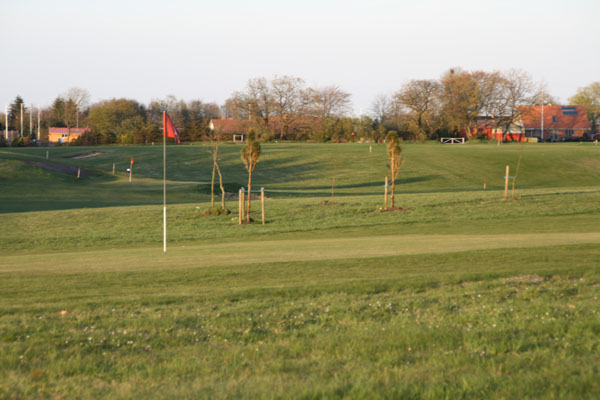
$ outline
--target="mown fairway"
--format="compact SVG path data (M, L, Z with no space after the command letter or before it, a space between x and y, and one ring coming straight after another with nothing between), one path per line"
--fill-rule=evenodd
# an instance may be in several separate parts
M323 144L264 144L262 160L257 167L253 186L267 188L267 225L237 226L237 214L210 218L200 214L208 208L211 159L201 145L168 147L169 252L162 254L162 149L158 146L50 148L48 162L81 167L92 175L82 180L26 163L45 160L47 148L0 150L0 398L597 398L600 388L600 146L586 144L493 145L406 145L396 200L402 211L381 213L386 162L384 146ZM228 190L235 191L248 179L239 158L240 146L223 145L221 165ZM502 201L504 166L509 164L513 173L522 153L514 200ZM131 156L135 158L133 182L129 183L125 172ZM228 199L228 208L237 211L237 199ZM99 152L96 156L77 158L88 152ZM112 177L112 163L117 164L117 175Z

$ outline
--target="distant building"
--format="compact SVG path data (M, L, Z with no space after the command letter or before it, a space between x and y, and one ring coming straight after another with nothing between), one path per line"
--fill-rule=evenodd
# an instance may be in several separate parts
M284 115L284 117L272 116L268 118L268 128L277 138L281 133L282 123L285 131L284 139L298 139L304 137L309 133L318 127L321 122L321 118L305 117L300 117L290 118ZM243 141L251 128L257 128L258 124L254 121L248 120L242 120L231 118L221 117L221 119L214 119L210 120L209 129L214 132L220 131L224 140Z
M249 130L250 124L250 120L240 120L232 118L221 117L221 119L211 119L209 125L209 129L213 132L218 132L222 134L224 140L243 141Z
M53 127L49 127L48 141L54 143L69 143L74 141L80 137L84 133L92 130L89 128L71 128Z
M543 106L543 132L542 129L542 106L522 106L521 111L523 112L522 123L527 137L535 137L540 140L549 141L560 141L577 139L583 137L584 133L590 131L591 127L584 106L565 106L555 105L555 106Z
M517 141L519 142L526 141L525 131L523 127L520 123L516 123L510 124L508 128L504 126L496 126L497 122L491 117L482 117L477 120L477 127L472 133L473 136L485 134L490 139L501 141Z

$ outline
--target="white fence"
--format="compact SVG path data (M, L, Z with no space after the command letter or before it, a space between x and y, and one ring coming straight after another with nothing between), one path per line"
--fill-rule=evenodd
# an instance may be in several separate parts
M464 144L465 142L465 138L441 138L440 141L444 144Z

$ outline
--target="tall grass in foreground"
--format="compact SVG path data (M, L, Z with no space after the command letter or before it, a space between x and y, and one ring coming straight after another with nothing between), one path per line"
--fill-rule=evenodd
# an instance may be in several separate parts
M24 273L4 274L0 283L1 296L0 393L1 398L182 398L445 398L594 398L600 390L600 362L598 358L600 328L598 246L568 246L533 250L491 251L353 260L243 265L235 267L129 272L28 275Z

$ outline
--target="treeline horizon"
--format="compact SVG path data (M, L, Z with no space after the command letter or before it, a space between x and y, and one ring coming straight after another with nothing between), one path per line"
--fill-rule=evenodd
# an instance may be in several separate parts
M72 88L57 96L52 105L40 111L40 141L46 141L49 127L85 127L91 129L78 139L76 144L86 145L119 143L124 144L141 144L161 140L162 112L167 111L177 127L182 141L209 141L215 139L215 133L209 129L211 119L232 118L248 121L245 127L254 131L260 141L272 140L351 141L361 139L382 140L390 130L396 131L404 140L421 141L465 133L470 139L476 132L477 119L487 117L495 127L506 129L521 120L524 105L557 104L556 99L527 73L519 70L497 71L468 71L452 67L438 79L410 80L390 95L375 96L368 114L357 116L351 114L351 95L338 86L308 87L302 78L284 75L269 79L262 77L250 79L244 88L235 92L222 104L197 100L183 101L171 94L163 99L153 99L147 106L133 99L115 98L89 104L90 93L84 88ZM35 141L38 128L38 110L29 110L23 98L17 96L8 109L8 127L12 131L23 132L23 138L17 138L13 145L26 145ZM596 131L600 100L600 81L577 90L569 100L570 105L585 105L592 127L592 133ZM5 131L5 117L3 116L0 126Z

